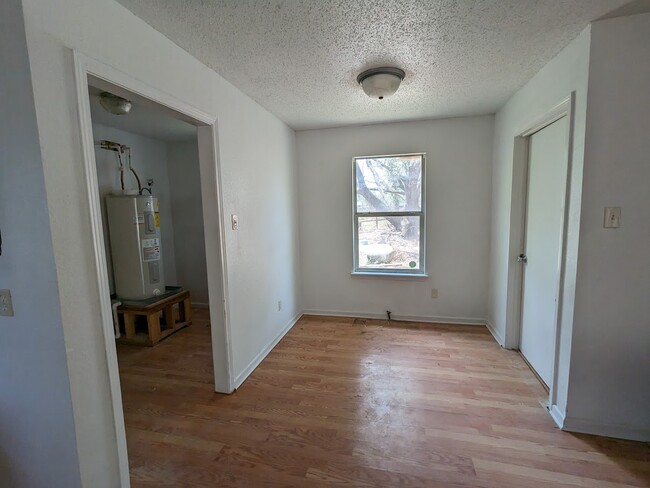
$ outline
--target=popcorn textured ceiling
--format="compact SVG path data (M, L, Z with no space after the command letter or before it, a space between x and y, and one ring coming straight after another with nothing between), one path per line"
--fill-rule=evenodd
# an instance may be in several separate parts
M117 0L136 15L228 80L294 129L304 129L494 113L508 98L575 37L591 21L625 4L627 0L225 0ZM368 98L356 83L356 76L365 69L384 65L401 67L407 74L397 94L381 101Z

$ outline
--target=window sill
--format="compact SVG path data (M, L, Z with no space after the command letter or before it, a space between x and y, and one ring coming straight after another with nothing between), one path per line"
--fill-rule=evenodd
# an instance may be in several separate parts
M384 279L411 280L423 280L428 279L429 275L425 273L424 274L404 273L397 273L375 272L354 271L350 273L353 278L372 278L374 277Z

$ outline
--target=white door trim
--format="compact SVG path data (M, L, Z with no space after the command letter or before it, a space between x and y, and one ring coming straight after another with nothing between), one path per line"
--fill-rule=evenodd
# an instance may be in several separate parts
M88 86L89 77L98 86L104 85L116 94L135 95L140 103L155 105L172 115L197 126L205 233L206 258L211 311L213 362L215 372L215 391L229 393L234 390L230 326L228 300L228 290L223 212L218 145L217 118L131 77L127 74L77 51L73 50L78 109L88 204L91 218L91 229L96 277L99 292L100 312L108 370L108 377L115 428L121 485L128 488L130 484L126 437L109 289L101 214Z
M505 337L504 347L511 349L519 349L521 327L523 271L521 264L517 262L517 257L524 251L525 237L525 221L528 179L529 137L561 118L568 117L567 177L562 206L562 228L559 245L560 250L556 275L557 304L555 312L553 369L551 383L549 387L549 410L556 404L557 394L558 363L559 354L564 280L569 193L571 179L573 147L575 92L571 94L547 112L526 124L514 139L513 148L513 170L510 223L507 302Z

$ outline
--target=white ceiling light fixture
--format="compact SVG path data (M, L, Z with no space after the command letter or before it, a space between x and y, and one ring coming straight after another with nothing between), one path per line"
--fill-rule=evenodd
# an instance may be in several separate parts
M122 115L127 114L131 110L132 104L129 100L107 92L102 92L99 97L99 101L102 107L107 111L112 114L117 115Z
M357 81L361 86L363 90L369 97L381 100L390 96L396 92L405 76L405 72L399 68L391 67L381 67L370 69L358 74Z

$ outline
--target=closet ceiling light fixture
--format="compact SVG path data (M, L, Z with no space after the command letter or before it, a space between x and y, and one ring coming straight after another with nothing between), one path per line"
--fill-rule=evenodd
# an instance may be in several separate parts
M357 76L357 81L361 86L363 90L369 97L381 100L388 97L396 92L405 76L405 72L401 69L393 67L381 67L374 68L364 71Z
M122 115L126 114L130 111L132 107L132 103L128 100L108 92L102 92L99 97L99 101L102 107L107 111L112 114L117 115Z

